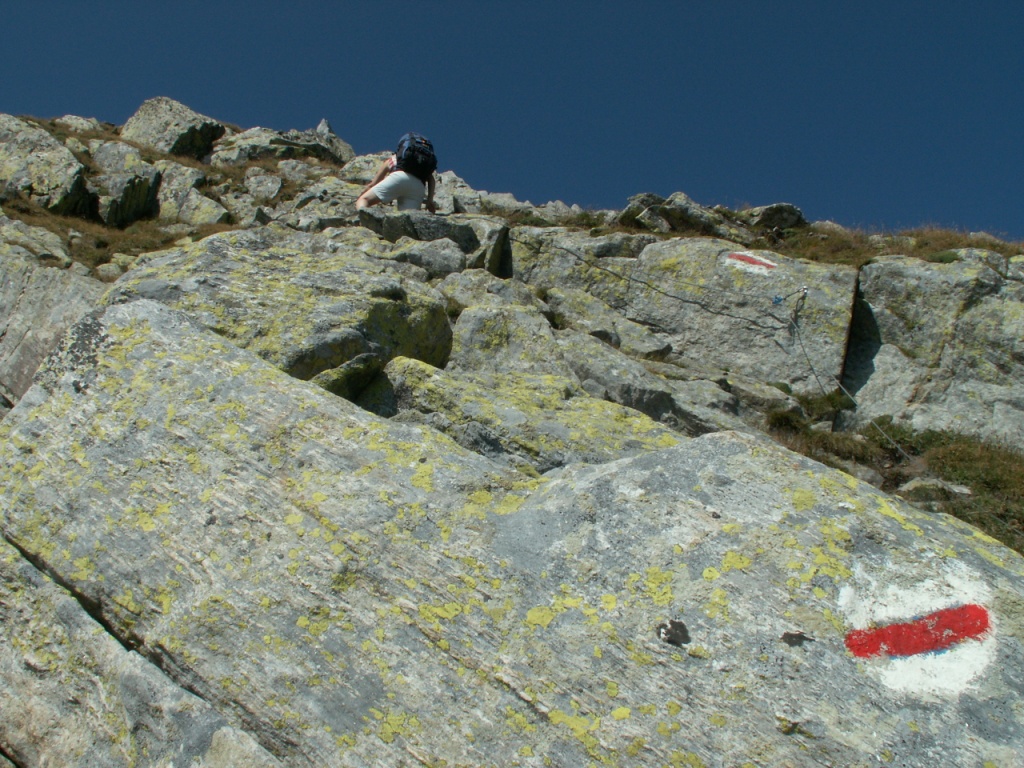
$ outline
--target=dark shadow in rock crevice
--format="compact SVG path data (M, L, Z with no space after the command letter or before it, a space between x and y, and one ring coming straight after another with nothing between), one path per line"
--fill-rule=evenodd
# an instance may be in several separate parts
M859 286L854 304L841 381L842 385L850 395L854 395L866 384L875 371L874 360L882 345L881 334L871 306L865 299Z

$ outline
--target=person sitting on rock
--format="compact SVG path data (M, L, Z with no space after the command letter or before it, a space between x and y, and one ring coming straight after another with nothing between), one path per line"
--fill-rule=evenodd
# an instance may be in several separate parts
M397 151L384 161L369 184L362 191L354 204L357 210L381 204L396 202L399 210L418 210L424 202L428 211L436 212L437 207L434 200L435 186L434 172L437 164L432 145L428 140L418 134L408 133L401 138Z

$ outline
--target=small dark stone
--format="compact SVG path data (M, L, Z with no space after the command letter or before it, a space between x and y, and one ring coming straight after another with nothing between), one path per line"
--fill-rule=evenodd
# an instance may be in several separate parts
M657 628L657 632L659 639L668 644L677 646L681 646L690 642L690 636L687 627L682 621L674 620L670 620L669 622L660 624Z
M785 632L780 639L791 647L799 647L808 642L814 642L814 638L811 637L802 632Z

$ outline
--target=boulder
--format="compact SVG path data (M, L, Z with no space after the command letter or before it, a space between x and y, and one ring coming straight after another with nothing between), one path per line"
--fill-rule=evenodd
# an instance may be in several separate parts
M260 203L267 203L273 200L282 189L283 182L280 176L268 173L259 168L251 168L246 171L245 184L246 189L253 199Z
M0 114L0 199L16 194L26 194L30 200L57 214L88 216L96 206L86 187L84 166L75 158L73 153L44 130L31 123L6 114Z
M423 211L400 211L394 212L380 208L371 208L358 211L359 224L376 232L391 243L405 237L426 242L444 239L454 242L467 256L467 266L474 268L484 268L500 277L510 276L511 249L509 243L509 229L503 220L493 217L470 215L438 215Z
M684 364L714 367L766 382L784 382L800 393L821 394L822 388L831 391L842 372L857 277L855 268L800 261L770 252L742 250L736 243L708 238L671 239L646 245L638 257L601 256L587 235L518 227L513 233L513 255L515 276L544 291L563 286L585 290L630 320L654 330Z
M214 166L235 166L262 159L278 159L315 158L343 166L355 157L352 148L335 134L326 121L322 121L316 129L304 131L293 130L279 131L267 128L257 127L223 138L216 143L210 161Z
M756 230L774 232L779 232L790 229L802 228L809 226L800 209L792 204L784 203L777 203L769 205L745 209L739 212L738 216Z
M72 262L67 249L67 245L59 235L41 227L30 226L18 220L9 218L0 213L0 257L7 259L13 257L22 257L37 261L40 265L67 268Z
M65 115L65 116L54 119L54 123L64 129L77 133L90 133L99 132L103 129L103 125L95 118L89 118L73 115Z
M630 356L655 360L662 359L671 352L671 345L648 327L630 321L600 300L581 289L569 287L562 288L555 287L544 290L544 297L553 314L553 320L556 327L582 331L595 337Z
M386 361L399 354L440 366L446 363L453 339L441 296L423 284L394 272L388 261L370 258L364 251L343 242L278 228L265 227L214 235L193 244L150 255L119 281L106 299L111 304L147 297L187 312L231 342L256 353L296 377L307 379L338 366L360 354L373 352Z
M669 222L673 230L695 232L744 244L750 244L756 238L748 229L730 220L719 212L696 203L683 192L674 192L658 210L659 215Z
M396 244L396 249L392 251L392 257L423 268L430 279L443 278L450 274L462 272L467 266L467 257L457 244L447 238L426 242L402 237Z
M195 227L226 223L231 222L231 212L220 203L203 194L197 188L189 188L185 193L181 201L177 216L178 221Z
M452 350L448 365L449 370L500 373L525 373L551 375L568 380L576 380L570 366L562 359L549 322L540 309L534 305L511 303L497 304L470 306L460 313L454 327Z
M274 207L270 215L275 219L302 231L314 232L351 223L355 212L355 203L361 188L336 176L326 175L311 181L305 181L291 200L282 201Z
M338 174L339 178L350 183L357 185L361 188L371 182L382 165L394 152L380 152L372 154L355 156L346 163Z
M899 256L879 258L860 271L860 297L852 328L845 382L857 401L858 408L846 421L859 426L886 414L919 430L950 430L1024 449L1024 290L1024 257L1008 258L986 250L964 249L955 252L956 260L942 265Z
M51 353L66 329L98 304L105 287L99 281L64 270L41 266L36 258L24 256L5 248L6 243L0 240L0 406L5 410L18 401L31 385L32 378L42 361ZM0 217L0 236L17 227L11 221Z
M110 227L123 228L140 219L156 217L160 210L158 196L161 174L158 168L144 161L138 149L122 142L109 142L95 141L90 146L90 154L103 173L91 175L88 182L89 190L98 198L98 212L102 221Z
M53 579L100 623L79 652L96 654L99 628L183 690L289 766L429 764L736 765L1012 764L1024 748L1024 613L1024 559L955 519L922 512L867 485L756 437L723 431L603 464L573 464L532 480L462 448L432 429L384 420L279 371L162 305L144 300L113 306L77 325L0 428L0 508L4 538ZM62 667L61 649L40 645L67 632L39 599L21 590L0 602L9 617L39 616L30 632L6 622L0 656L5 669ZM149 744L157 753L193 722L203 734L217 727L200 704L178 721L164 715L184 699L172 687L136 686L133 702L152 730L125 734L126 744ZM38 763L61 764L62 743L30 740L9 716L0 721L5 755L38 754ZM62 711L75 716L95 702L119 701L106 669L93 669L87 699L61 699ZM77 736L97 719L67 726Z
M186 199L193 191L198 189L206 180L206 174L198 168L181 164L170 160L159 160L154 165L161 174L161 181L158 191L158 214L161 221L178 222Z
M226 125L207 117L168 97L157 97L144 102L121 129L121 138L161 152L200 159L209 155L215 142L227 133Z
M726 239L744 244L751 244L756 238L753 232L717 210L700 205L682 192L675 192L667 199L651 193L645 193L631 197L626 206L617 216L618 223L625 226L641 227L663 234L675 231L690 233L700 233L708 236Z

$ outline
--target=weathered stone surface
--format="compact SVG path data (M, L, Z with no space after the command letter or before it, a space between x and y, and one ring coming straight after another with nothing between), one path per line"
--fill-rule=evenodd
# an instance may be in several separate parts
M658 210L658 214L669 222L673 230L696 231L707 235L740 243L748 244L754 240L753 234L746 228L728 219L720 213L695 202L683 192L674 192Z
M313 232L350 223L355 213L355 202L359 195L361 187L336 177L327 175L305 184L292 200L279 203L273 210L272 215L275 220L281 221L301 231Z
M575 462L601 463L677 444L681 438L633 410L586 395L574 380L539 373L442 371L406 358L395 358L384 371L393 388L399 412L407 418L409 410L430 417L425 422L475 452L509 464L528 474L541 473Z
M316 129L304 131L295 130L279 131L267 128L257 127L224 138L218 141L211 156L211 163L216 166L233 166L260 159L271 158L279 159L316 158L342 166L354 158L355 154L350 146L336 135L326 121L322 121Z
M759 230L778 231L809 226L799 207L786 203L776 203L770 205L744 209L737 214L751 226Z
M22 257L37 260L40 265L66 268L71 265L71 259L68 253L66 244L60 236L44 228L31 226L0 214L0 257Z
M392 253L392 257L418 266L424 269L430 279L443 278L450 274L462 272L467 266L467 257L457 244L447 238L426 242L405 238L400 238L395 249Z
M423 284L394 273L388 261L373 259L341 239L337 241L276 228L260 228L216 235L184 247L151 255L120 281L108 296L109 303L149 297L186 312L234 343L252 351L298 378L307 379L340 365L362 353L372 352L387 360L399 354L437 365L446 364L452 337L441 296Z
M184 193L177 216L178 221L194 226L199 226L226 223L231 220L231 215L227 208L216 201L204 195L195 188L190 188Z
M546 316L551 315L549 306L542 301L521 281L500 279L485 269L468 269L462 272L449 275L435 285L438 291L446 298L449 315L457 316L470 306L479 305L489 306L520 305L534 308Z
M52 582L4 540L0 539L0 714L0 746L19 765L55 765L88 768L125 765L162 766L181 764L221 768L240 765L268 767L281 764L243 732L231 726L208 703L173 682L155 665L117 642L68 592Z
M598 255L584 237L551 230L520 228L512 232L515 276L540 288L569 287L583 289L632 320L655 330L682 360L700 366L711 365L763 381L788 383L796 391L820 394L821 386L832 389L832 378L841 376L857 274L853 268L818 265L763 251L742 251L735 243L707 238L674 239L647 245L637 259Z
M746 426L737 416L738 406L737 399L710 382L680 382L658 376L636 361L593 336L576 332L561 332L555 336L562 357L586 390L593 395L636 410L692 436L730 429L748 430Z
M389 423L276 370L153 302L118 305L77 328L30 392L0 425L0 503L4 536L47 568L80 603L95 606L109 632L200 697L233 728L243 730L285 765L299 766L434 764L510 765L530 759L555 765L771 765L1012 764L1024 746L1020 701L1024 695L1024 560L961 522L921 512L851 478L753 437L721 432L607 464L568 466L528 483L426 428ZM953 644L943 653L870 653L876 631L932 614L951 624Z
M699 206L684 195L635 197L625 212L590 212L475 190L452 172L441 173L436 198L443 215L366 213L360 228L352 204L382 156L362 156L339 168L328 125L313 131L264 134L269 153L296 157L210 172L160 160L163 234L196 236L186 204L219 204L213 218L250 228L137 258L129 239L94 274L109 280L130 269L20 393L0 391L0 764L23 765L599 765L1008 765L1022 750L1022 561L968 527L915 509L753 435L771 411L803 412L788 390L818 395L842 369L863 403L854 417L890 413L914 428L951 428L1013 443L1019 412L1021 261L965 250L950 267L882 258L866 270L847 357L841 359L853 295L852 270L808 265L734 244L804 225L787 203L738 212ZM0 217L3 286L44 314L69 301L58 284L42 295L15 288L49 273L67 281L92 271L67 255L88 252L94 225L59 236ZM97 159L99 182L142 158L88 121L69 121L67 147ZM683 228L730 234L730 241L577 231L610 218L670 235ZM18 304L4 343L51 324ZM916 483L900 490L925 508L956 485ZM874 485L884 481L875 471L831 456L829 462ZM247 143L220 143L221 161L246 162ZM509 220L566 223L565 228L509 227ZM881 238L879 248L902 248L905 241Z
M755 234L748 228L717 210L700 205L682 192L675 192L667 199L651 193L645 193L631 197L626 206L617 216L617 222L627 226L639 226L664 234L674 231L695 232L748 245L756 239Z
M544 293L545 300L552 310L556 327L582 330L631 356L655 360L663 358L671 351L671 345L648 328L627 319L600 300L580 288L548 288Z
M0 198L19 193L25 194L36 203L58 214L71 215L86 215L93 209L94 203L85 185L85 168L70 151L43 129L10 115L0 114Z
M161 174L158 168L144 161L138 149L122 142L106 142L96 141L90 145L90 155L104 173L91 176L89 180L90 191L97 196L99 217L109 226L123 228L139 219L155 217L159 213L160 207L158 196Z
M472 306L461 312L455 324L452 350L448 366L448 370L527 373L552 375L569 380L576 380L571 367L562 359L549 322L538 307L527 305L510 303L502 305L489 304Z
M380 208L362 209L358 214L360 224L376 232L388 241L395 242L404 237L427 242L444 239L452 240L467 256L467 266L474 268L483 268L500 277L511 276L511 252L508 226L501 220L493 217L470 215L450 215L440 216L424 211L406 211L392 212Z
M852 421L863 424L882 415L891 415L917 429L944 429L1024 447L1024 257L1009 259L990 251L968 249L957 251L957 261L947 264L933 264L905 257L884 257L863 268L860 278L861 301L854 321L846 380L859 405Z
M52 350L65 330L83 314L97 306L105 286L95 280L63 270L40 266L36 259L8 253L0 253L0 403L9 407L25 393L37 368Z
M206 174L200 169L178 163L173 161L161 160L153 165L161 172L161 181L158 191L158 198L159 218L165 221L178 222L183 206L188 195L199 187L206 180Z
M283 183L281 177L267 173L259 168L253 168L246 171L245 185L248 192L257 202L264 203L272 201L282 189Z
M102 124L95 118L89 118L73 115L67 115L53 120L57 125L69 130L80 133L96 132L102 130Z
M228 131L222 123L200 114L172 99L165 97L157 97L144 102L121 129L121 135L124 139L167 153L201 159L210 153L215 142Z
M372 154L355 156L347 162L338 174L339 178L362 187L369 183L375 176L382 164L391 156L394 152L380 152Z

